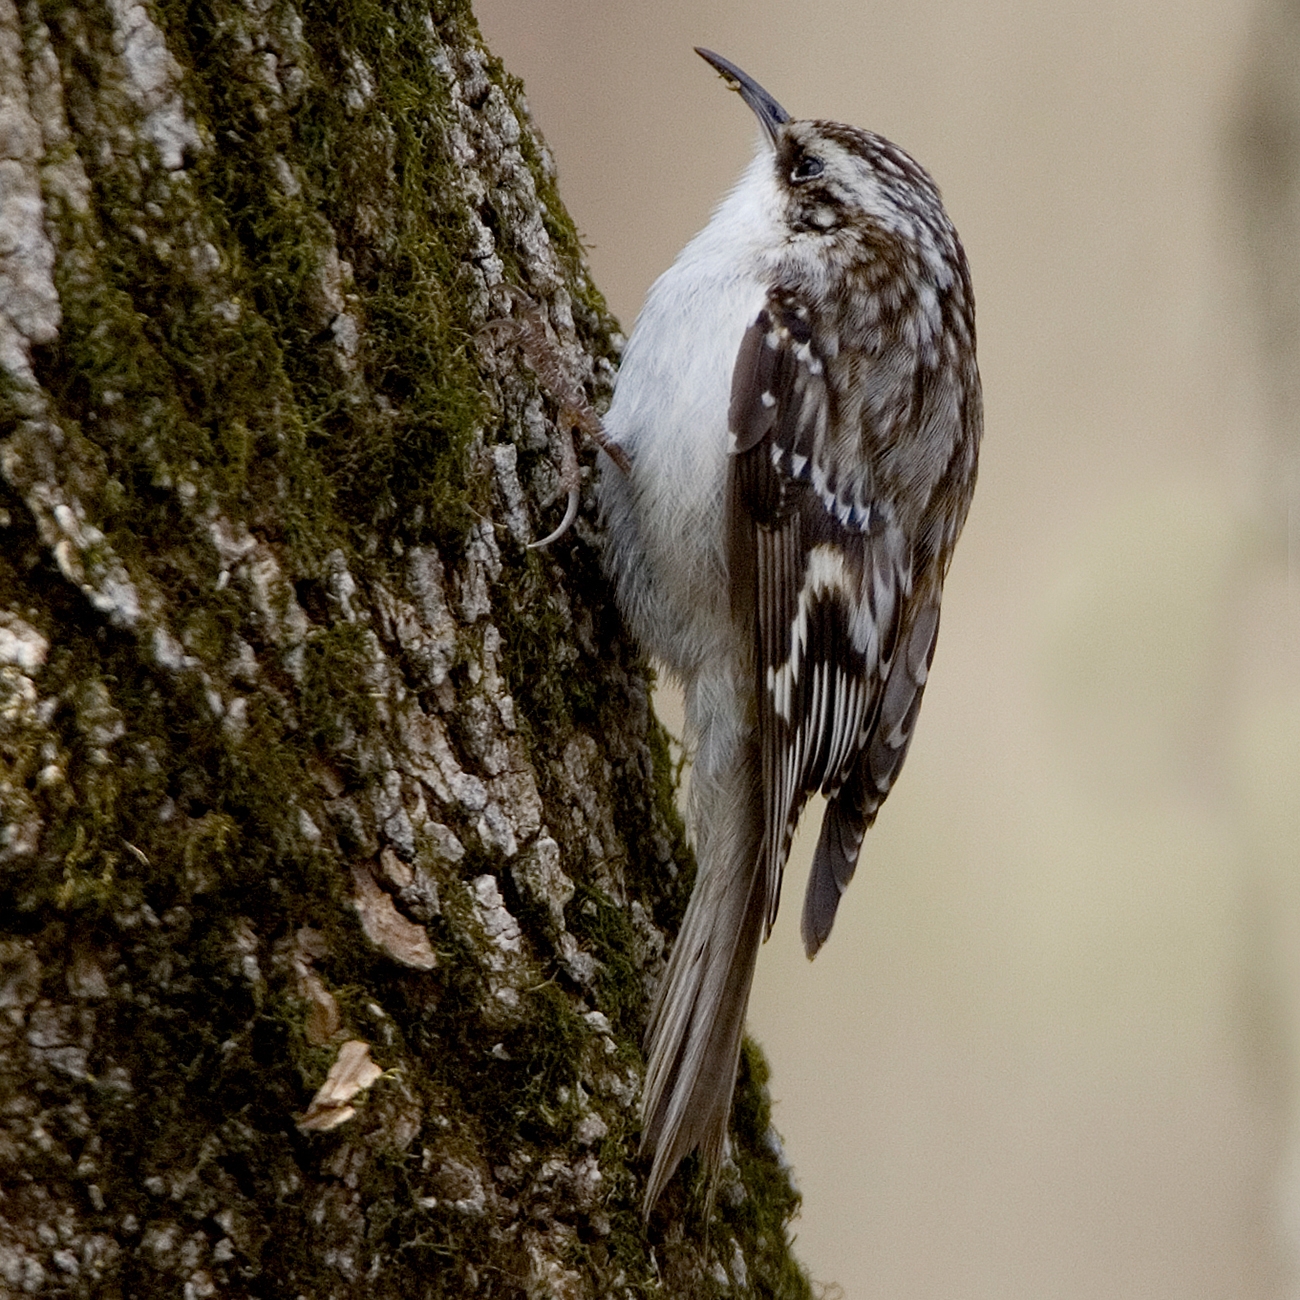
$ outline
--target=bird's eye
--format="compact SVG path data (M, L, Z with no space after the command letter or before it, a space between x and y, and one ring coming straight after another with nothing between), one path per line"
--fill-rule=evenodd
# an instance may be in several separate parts
M797 162L790 175L791 182L798 183L813 179L821 175L824 170L824 164L821 158L814 155L805 155Z

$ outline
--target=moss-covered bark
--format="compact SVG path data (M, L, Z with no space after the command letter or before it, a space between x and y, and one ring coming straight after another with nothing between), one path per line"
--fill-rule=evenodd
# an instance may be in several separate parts
M0 0L0 1293L93 1296L411 1296L806 1295L785 1234L796 1200L770 1131L761 1058L749 1052L736 1115L736 1156L706 1234L699 1186L679 1178L648 1232L637 1215L636 1116L645 998L682 907L689 869L645 669L627 643L600 574L591 517L547 554L524 549L557 522L554 403L492 320L512 310L514 284L548 314L560 362L597 403L606 395L618 340L554 189L554 170L514 84L485 51L467 5L261 0Z

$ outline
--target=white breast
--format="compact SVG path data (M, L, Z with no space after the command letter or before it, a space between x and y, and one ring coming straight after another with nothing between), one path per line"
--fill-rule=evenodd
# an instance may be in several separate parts
M743 333L765 303L767 281L765 259L780 242L775 230L778 201L769 150L763 150L712 218L650 290L624 354L611 407L604 420L608 434L627 450L633 471L626 479L606 461L599 490L610 531L610 560L619 584L620 602L639 639L678 672L692 675L703 661L724 652L732 637L724 546L724 501L729 441L727 423L732 374Z

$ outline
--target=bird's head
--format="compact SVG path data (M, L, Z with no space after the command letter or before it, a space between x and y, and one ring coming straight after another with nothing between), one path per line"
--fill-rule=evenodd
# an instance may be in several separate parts
M728 60L699 47L696 51L738 92L757 117L770 147L777 191L783 202L785 224L793 236L814 236L848 232L870 242L899 243L921 249L947 232L935 229L937 214L943 227L947 227L938 190L928 173L902 149L872 132L833 121L793 119L783 106L749 75Z

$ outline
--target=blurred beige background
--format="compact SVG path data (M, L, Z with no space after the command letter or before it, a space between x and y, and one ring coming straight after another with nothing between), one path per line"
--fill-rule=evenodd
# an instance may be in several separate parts
M815 826L795 852L778 929L762 954L749 1024L772 1058L777 1121L805 1197L797 1248L813 1273L852 1300L1005 1300L1009 1298L1235 1300L1300 1296L1300 1143L1293 1139L1300 1042L1300 593L1287 557L1287 511L1296 512L1300 282L1300 142L1300 10L1294 0L1143 0L1057 4L924 0L903 4L477 0L487 39L519 76L558 161L562 193L588 241L597 280L628 329L647 286L702 223L755 147L753 117L691 50L707 44L748 69L797 116L835 117L881 131L914 153L937 177L973 263L988 415L979 492L949 581L940 647L908 768L872 833L829 946L811 967L799 952L796 915Z

